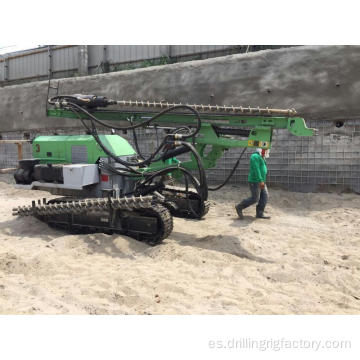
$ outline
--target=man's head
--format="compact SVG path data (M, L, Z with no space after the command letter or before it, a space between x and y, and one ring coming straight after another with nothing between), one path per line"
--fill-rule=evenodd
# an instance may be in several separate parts
M266 149L258 148L255 150L264 158L268 158L270 153L270 149Z

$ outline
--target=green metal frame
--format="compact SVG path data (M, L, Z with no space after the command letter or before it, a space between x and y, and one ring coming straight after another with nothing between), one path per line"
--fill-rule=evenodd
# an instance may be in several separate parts
M215 166L218 159L222 157L225 150L230 148L247 147L261 148L270 149L271 145L273 129L285 129L295 136L313 136L315 133L315 129L307 128L304 119L300 117L263 116L259 115L253 116L248 115L205 113L200 115L202 120L202 125L199 133L196 139L196 148L202 159L204 168L211 168ZM131 117L133 124L141 122L154 116L154 112L122 110L121 111L101 110L97 110L92 112L98 119L108 121L124 121L128 122ZM181 125L190 126L196 125L196 120L193 114L183 113L170 113L165 114L154 121L153 125L165 126L168 125L177 126ZM234 139L227 135L217 135L212 125L231 128L245 128L251 130L247 139ZM71 111L63 109L48 109L46 114L50 117L61 118L77 118L87 119L85 114L80 113L76 115ZM167 163L160 161L152 163L150 167L143 169L144 172L163 169L173 164L175 160ZM193 156L190 161L181 162L181 166L191 170L197 169L197 164ZM205 155L205 149L210 146L209 150Z

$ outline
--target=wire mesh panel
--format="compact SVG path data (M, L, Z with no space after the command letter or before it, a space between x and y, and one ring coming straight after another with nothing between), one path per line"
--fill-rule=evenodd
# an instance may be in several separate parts
M0 168L13 168L18 166L18 160L19 160L17 144L13 143L0 143ZM23 158L32 158L31 144L29 143L22 143L22 154ZM19 135L12 133L8 134L2 134L2 140L15 140L19 139Z
M318 129L318 135L313 137L296 137L283 130L275 131L270 157L267 161L269 171L267 180L270 185L278 185L296 191L317 191L326 190L334 186L346 190L360 191L360 165L359 126L354 125L359 121L345 121L343 126L338 128L331 122L325 120L323 121L315 121L308 123L309 127L313 127ZM245 181L243 177L239 181Z
M340 190L360 192L360 120L346 120L339 128L331 121L321 120L323 121L308 121L308 127L318 128L318 135L313 137L297 137L284 130L275 130L270 155L267 161L268 167L268 176L267 181L270 186L279 186L290 190L306 192L325 191L335 187ZM225 180L239 157L242 149L231 149L226 151L215 167L207 171L208 180L210 184L219 184ZM154 129L137 129L137 137L141 153L145 156L150 155L156 149L163 138L164 134L163 130L154 131ZM230 181L230 184L243 184L247 183L250 156L255 149L248 148L243 156L238 167ZM0 168L15 167L18 161L16 144L0 144ZM17 139L24 138L24 133L2 133L2 139ZM70 130L57 130L55 134L84 134L84 129L72 129ZM23 144L23 158L31 158L31 144ZM119 131L119 135L127 139L135 149L133 137L131 132L124 134ZM43 131L26 135L32 138L36 135L50 135L55 133L50 131ZM184 161L188 158L188 154L179 156L180 160ZM109 133L100 129L99 133Z

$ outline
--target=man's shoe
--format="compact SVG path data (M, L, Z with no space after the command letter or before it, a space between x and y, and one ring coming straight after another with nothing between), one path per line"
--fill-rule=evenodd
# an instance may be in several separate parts
M263 214L256 214L256 218L265 219L271 219L271 217L270 216L266 216Z
M235 206L236 211L238 215L239 219L243 220L244 218L242 211L242 206L241 208L240 204L239 204Z

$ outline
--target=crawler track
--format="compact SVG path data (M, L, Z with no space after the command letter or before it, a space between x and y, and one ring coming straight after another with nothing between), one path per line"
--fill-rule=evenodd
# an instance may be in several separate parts
M46 200L35 202L28 206L20 206L13 209L13 215L20 216L33 216L49 224L49 226L59 228L74 233L91 233L98 232L123 234L152 245L160 244L165 238L169 236L173 228L173 222L172 217L168 209L161 205L155 202L153 196L138 196L140 197L120 198L100 198L78 199L60 198L47 201Z

